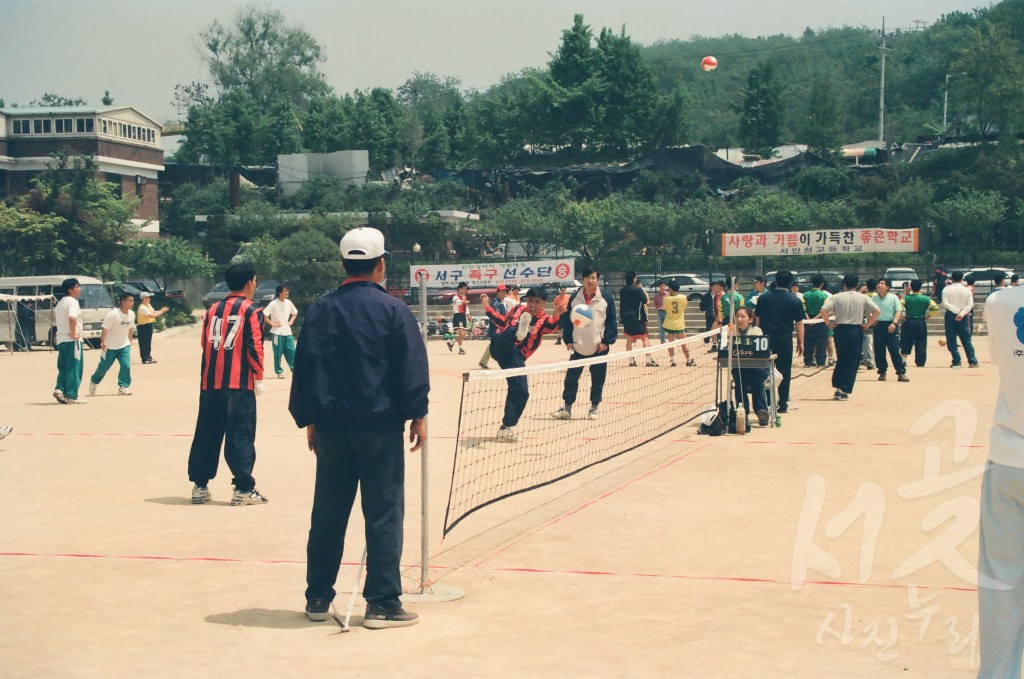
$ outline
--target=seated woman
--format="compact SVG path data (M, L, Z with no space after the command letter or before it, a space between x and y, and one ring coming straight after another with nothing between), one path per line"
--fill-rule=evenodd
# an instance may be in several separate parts
M742 403L748 415L752 412L750 406L750 400L747 396L748 392L752 394L753 410L757 416L759 425L763 427L769 424L768 400L765 387L765 383L769 376L768 368L733 368L732 374L735 390L736 404ZM735 310L735 328L733 332L733 343L742 343L748 338L763 335L761 329L754 325L752 309L744 307Z

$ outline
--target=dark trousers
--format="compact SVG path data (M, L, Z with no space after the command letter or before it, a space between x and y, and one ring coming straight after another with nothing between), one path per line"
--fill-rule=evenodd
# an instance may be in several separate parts
M224 445L224 458L233 475L232 482L237 491L249 492L256 486L252 473L256 456L254 442L257 421L255 395L252 390L231 389L201 390L195 433L188 460L188 473L190 481L202 487L206 486L209 480L215 478L218 468L222 441Z
M804 365L808 367L815 366L826 366L827 360L828 328L824 323L816 323L812 324L805 324L804 351Z
M529 398L528 382L526 376L506 377L507 391L502 424L506 428L513 427L517 424L524 411ZM525 367L525 358L520 350L505 336L501 335L491 341L491 355L502 369L507 369Z
M592 406L596 406L602 401L608 366L607 362L603 362L589 366L591 379L590 400ZM565 374L562 398L566 405L571 407L575 403L578 391L579 381L584 368L569 368ZM610 352L606 348L605 352L597 352L590 356L584 356L574 351L570 356L569 361L580 360L606 355Z
M145 362L152 359L151 352L153 329L153 323L137 326L136 335L138 342L141 360Z
M947 346L952 358L952 365L961 365L961 358L957 343L958 338L963 343L964 351L967 357L968 363L973 365L978 363L973 346L971 330L971 316L967 315L960 321L956 321L956 315L946 310L944 318L944 327Z
M832 379L832 386L848 394L852 393L862 357L864 331L860 325L837 325L834 330L834 340L836 352L836 364L834 368Z
M336 593L334 587L342 558L347 527L358 487L364 519L367 551L366 574L362 597L369 603L390 608L397 607L402 592L400 561L403 544L404 497L404 475L403 422L385 425L348 426L329 429L317 424L317 461L315 487L307 549L307 599L322 598L333 600Z
M901 332L900 346L901 352L905 357L910 355L913 348L915 363L917 367L925 367L927 355L927 324L925 319L905 319Z
M733 369L733 377L736 403L742 403L748 414L762 410L768 410L768 399L765 384L769 376L766 368L745 368L743 369ZM748 393L752 396L753 412L750 408L751 398L746 397Z
M775 366L781 374L782 378L778 386L778 404L780 408L788 405L793 357L793 336L790 332L768 334L770 351L777 355Z
M886 374L888 367L887 352L892 361L893 367L897 375L902 375L906 373L906 365L899 350L900 336L898 329L891 333L887 331L891 322L882 320L873 327L873 343L876 367L880 376Z

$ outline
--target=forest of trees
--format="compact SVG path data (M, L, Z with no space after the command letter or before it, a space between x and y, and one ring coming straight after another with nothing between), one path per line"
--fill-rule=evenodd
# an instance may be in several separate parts
M185 142L168 162L209 162L219 178L211 184L182 184L162 205L162 229L223 265L245 242L272 274L294 270L295 260L321 261L349 224L328 214L346 211L390 212L391 219L380 224L399 251L419 242L425 256L442 257L453 249L469 256L483 239L520 241L530 247L556 242L606 266L649 270L708 264L707 232L866 226L926 228L930 247L914 263L940 258L954 264L987 258L1012 265L1024 247L1024 182L1019 134L1024 126L1024 0L1004 0L983 10L945 15L928 27L886 33L885 144L927 138L962 142L958 147L932 151L913 163L885 163L872 169L850 168L836 156L841 144L877 139L881 37L876 29L857 27L807 29L798 37L696 36L644 46L631 41L626 28L593 28L580 15L553 40L548 65L507 75L486 91L463 90L457 77L415 72L396 91L381 87L341 94L329 88L320 70L325 58L320 44L276 10L244 9L230 26L214 22L201 35L208 80L179 85L174 93L186 130ZM766 157L781 143L805 143L818 161L787 181L765 186L749 178L718 187L699 175L682 178L641 171L623 191L584 192L571 177L533 188L501 181L516 168L627 162L659 147L701 144L714 148L738 146ZM463 171L486 173L487 182L426 181L347 188L329 180L316 180L287 202L272 193L245 190L241 207L229 209L226 177L241 165L273 165L278 154L368 148L372 175L405 164L427 175ZM49 211L41 197L61 194L53 174L29 197L9 200L0 217L0 244L24 242L32 233L60 233L63 216ZM480 212L482 220L471 229L445 227L430 213L443 208ZM39 267L30 259L6 256L0 264L7 271ZM709 73L699 69L703 55L716 55L720 68ZM99 250L77 261L110 263L109 251ZM288 209L313 210L313 219L296 221ZM211 216L197 225L196 214Z

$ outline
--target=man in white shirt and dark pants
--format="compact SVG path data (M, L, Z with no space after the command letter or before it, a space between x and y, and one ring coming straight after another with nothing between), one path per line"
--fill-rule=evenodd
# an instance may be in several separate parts
M1000 381L990 439L989 464L984 474L980 499L981 508L979 562L979 606L981 663L978 675L980 679L1002 679L1021 676L1024 647L1024 505L1024 391L1020 388L1024 380L1024 288L1006 288L987 299L984 315L988 326L991 361L998 367Z
M275 374L279 380L285 378L281 360L283 356L290 370L294 372L295 345L292 330L292 326L298 314L297 309L289 298L289 289L283 285L277 285L276 290L276 298L268 304L264 312L265 319L271 327Z
M942 289L942 305L945 310L944 321L945 335L947 346L952 358L952 368L961 368L961 358L957 343L958 338L962 342L968 362L970 368L978 368L979 364L975 354L972 340L971 315L974 305L973 294L969 288L963 284L963 272L953 272L951 277L952 283Z

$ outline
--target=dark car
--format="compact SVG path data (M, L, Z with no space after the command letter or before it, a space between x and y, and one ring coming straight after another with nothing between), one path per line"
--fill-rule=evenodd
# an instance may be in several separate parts
M829 271L804 271L796 274L794 280L799 285L802 292L806 292L812 288L811 280L814 275L819 274L825 279L825 290L830 293L835 294L843 291L842 285L843 275L837 272Z
M130 278L123 282L143 292L149 292L156 296L161 296L167 299L185 299L185 292L181 290L165 290L152 278Z
M143 291L136 287L127 283L115 283L109 284L115 303L119 298L122 293L127 293L132 295L136 304L141 300L141 295Z
M275 280L265 280L259 283L253 295L253 301L261 307L265 307L276 298L276 288L279 283Z
M1014 270L998 267L982 269L972 269L964 273L964 281L968 284L972 286L975 294L988 294L994 289L994 281L997 275L1001 275L1008 285Z
M230 294L230 290L228 284L222 281L216 284L211 290L211 291L205 294L202 299L203 306L208 309L215 303L224 299Z

